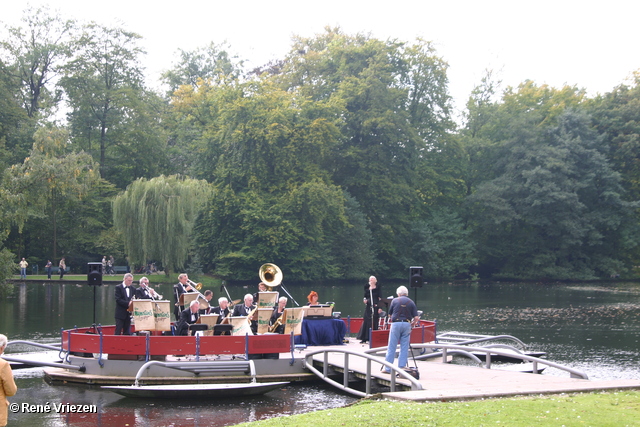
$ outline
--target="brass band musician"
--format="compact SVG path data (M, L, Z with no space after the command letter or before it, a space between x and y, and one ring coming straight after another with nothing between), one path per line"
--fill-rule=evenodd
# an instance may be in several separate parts
M253 296L253 300L257 305L259 301L259 293L261 292L265 292L269 290L266 284L267 283L261 282L258 285L258 292L254 293Z
M139 281L139 287L135 291L135 299L150 299L157 300L162 298L153 288L149 287L149 279L146 277L142 277Z
M283 334L285 327L283 319L284 312L288 301L289 300L283 296L278 299L278 304L275 306L269 322L269 331L274 332L279 334Z
M195 324L199 317L199 303L197 300L193 300L190 304L189 308L186 309L181 312L179 321L176 324L176 335L188 335L189 329L189 325Z
M185 309L184 305L179 305L180 299L180 295L187 292L195 292L196 290L190 285L187 273L183 273L178 276L179 284L174 285L173 289L175 302L174 313L176 321L179 320L180 314Z
M213 297L213 291L209 290L205 290L204 294L203 295L204 299L208 304L207 308L201 309L200 308L200 313L201 315L206 314L206 315L211 314L212 307L211 306L211 301Z
M227 297L219 297L218 302L219 306L211 309L210 314L218 314L219 316L216 323L219 324L226 318L229 316L230 312L228 305L229 303Z
M247 316L254 317L256 307L253 303L253 296L250 294L246 294L244 297L244 303L235 305L232 317L243 316ZM258 334L257 333L257 328L258 324L257 320L250 320L251 325L251 329L254 335Z

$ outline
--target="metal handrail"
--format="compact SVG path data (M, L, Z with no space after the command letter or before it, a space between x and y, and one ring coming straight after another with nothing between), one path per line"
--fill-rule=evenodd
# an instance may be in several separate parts
M433 358L435 354L442 354L442 363L446 363L447 356L450 350L455 350L458 354L460 351L467 352L484 352L486 355L485 366L486 370L491 368L491 354L521 359L520 360L533 362L533 372L538 373L537 365L541 364L545 365L569 372L571 378L575 378L588 379L588 375L581 371L543 359L532 356L497 350L487 347L476 347L446 344L412 343L411 348L428 348L443 351L431 353ZM379 347L379 348L368 350L367 353L376 353L382 351L386 351L386 347Z
M454 332L450 332L442 334L436 336L436 341L443 339L446 340L456 341L456 345L457 344L461 345L472 344L494 340L510 340L515 342L522 346L523 349L526 349L526 344L519 339L513 336L509 335L500 335L494 336L473 334ZM464 337L469 337L474 339L469 339L465 340Z
M147 369L152 366L160 366L171 369L192 371L197 374L201 372L222 371L238 371L240 367L244 371L248 370L252 378L251 382L256 383L256 372L253 360L248 360L246 361L202 362L173 362L149 361L143 364L139 369L136 375L134 385L139 387L139 380Z
M321 349L310 352L305 355L305 367L326 382L342 390L360 397L367 397L371 396L371 380L372 376L371 369L371 362L379 363L387 367L391 370L390 377L392 392L396 391L396 373L405 379L410 381L412 390L422 390L423 388L421 383L401 368L378 357L370 354L346 349L333 348L331 349ZM366 384L364 393L348 386L349 370L349 357L351 355L363 358L367 360L366 377ZM344 353L343 383L341 384L328 377L328 353ZM321 372L313 366L312 356L323 353L323 372Z
M7 347L11 345L18 344L24 344L47 349L52 350L58 351L61 349L60 345L55 346L53 345L39 343L28 341L20 340L16 340L14 341L10 341L7 343Z
M22 363L26 365L32 365L54 367L64 367L65 369L76 370L82 372L86 372L86 367L69 364L62 365L61 363L57 362L38 361L14 357L4 353L3 359L16 363ZM28 341L20 340L7 342L7 348L9 345L22 344L52 350L60 352L61 349L59 346L56 346ZM64 358L60 356L59 352L58 356L62 361Z

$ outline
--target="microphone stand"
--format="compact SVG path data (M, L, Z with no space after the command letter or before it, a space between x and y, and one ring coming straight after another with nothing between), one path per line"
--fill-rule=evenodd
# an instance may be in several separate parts
M228 291L225 285L223 283L221 286L221 290L223 290L223 288L226 293L227 294L229 303L232 304L232 300Z
M284 286L282 282L280 285L280 286L283 290L296 305L296 306L300 306L299 305L296 300L295 300Z
M375 315L373 298L371 285L370 287L369 285L370 298L371 310L371 328L372 330L375 329L373 324Z

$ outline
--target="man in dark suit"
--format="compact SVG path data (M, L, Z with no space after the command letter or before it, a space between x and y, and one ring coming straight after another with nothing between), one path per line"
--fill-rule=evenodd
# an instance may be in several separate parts
M202 297L199 297L199 301L201 302L200 316L201 315L207 314L205 315L211 314L212 306L211 301L213 297L213 291L209 290L205 290L204 294L202 295L207 303L207 307L205 308L201 308L206 304L202 304L202 301L200 301Z
M188 275L183 273L178 276L179 283L173 286L175 307L174 310L174 314L176 318L176 321L178 321L180 317L182 311L186 310L185 309L184 305L179 305L180 297L183 293L188 292L195 291L195 289L189 284Z
M130 313L128 310L130 301L134 295L134 290L131 285L133 281L133 275L130 273L126 273L123 278L123 282L115 287L115 293L116 304L115 315L115 335L130 335L130 330L131 320Z
M225 297L220 297L218 300L219 306L211 309L210 314L215 314L219 315L216 323L219 324L226 318L229 316L230 312L228 305L228 299Z
M153 289L149 287L149 281L147 277L142 277L139 281L140 286L135 290L135 299L153 299L155 300L160 299L160 295Z
M244 297L244 304L235 305L233 313L233 317L243 316L247 316L255 314L255 310L256 306L253 305L253 294L246 294ZM257 334L257 320L251 320L251 329L254 335Z
M176 335L188 335L189 325L195 324L199 317L199 303L196 299L190 303L190 307L186 309L181 312L179 321L176 324Z

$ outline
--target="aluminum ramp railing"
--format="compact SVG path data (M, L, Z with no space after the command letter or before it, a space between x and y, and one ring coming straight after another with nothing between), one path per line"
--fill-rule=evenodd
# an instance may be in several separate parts
M409 380L411 385L411 390L422 390L423 388L421 383L402 369L393 364L386 362L383 358L364 352L346 349L332 348L330 349L321 349L310 352L305 355L305 367L315 374L324 381L342 390L360 397L367 397L371 396L372 372L371 367L373 361L387 367L391 370L390 378L391 386L390 384L391 391L396 391L396 374L405 379ZM358 372L364 374L366 379L365 392L349 387L349 374L355 370L350 369L349 357L352 356L366 359L366 368L364 372ZM343 382L342 384L329 378L329 353L340 353L344 354L344 364L339 368L343 369ZM312 357L318 354L323 354L323 371L321 372L313 366L314 359Z

